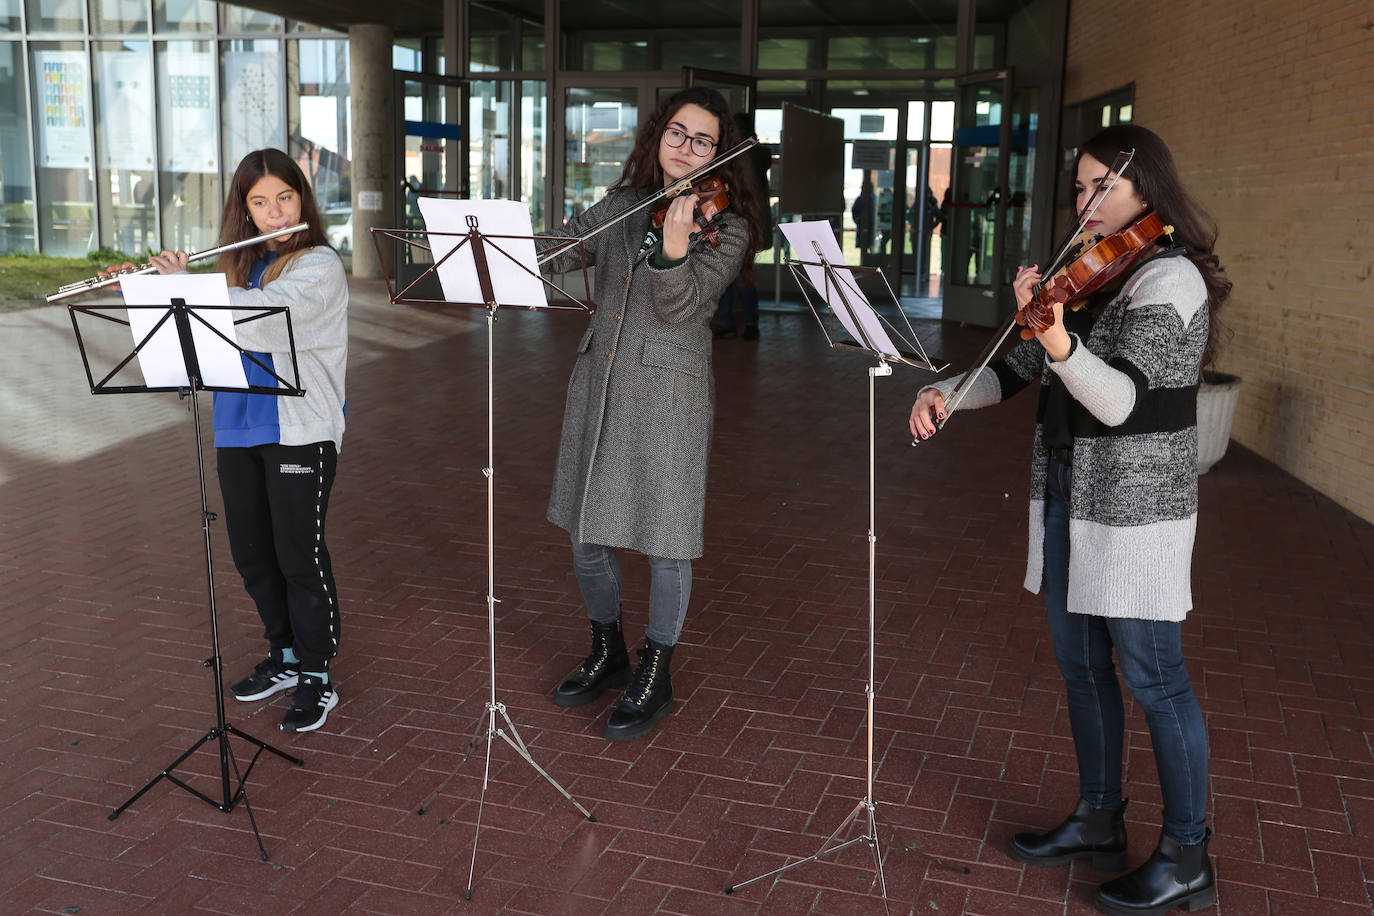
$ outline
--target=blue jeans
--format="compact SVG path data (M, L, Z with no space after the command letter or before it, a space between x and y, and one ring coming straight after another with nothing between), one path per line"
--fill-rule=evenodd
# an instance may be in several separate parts
M1207 742L1204 721L1183 663L1180 622L1101 617L1067 612L1069 553L1069 500L1071 469L1051 459L1047 484L1044 551L1044 594L1056 660L1065 680L1068 709L1079 767L1081 796L1097 809L1115 809L1121 805L1124 728L1123 698L1113 663L1113 648L1125 682L1146 715L1163 797L1163 832L1185 846L1199 842L1205 837L1208 794Z
M646 555L651 569L649 605L649 623L645 634L657 644L676 646L683 624L691 590L691 561L686 559L669 559ZM572 549L576 576L591 620L598 623L612 623L620 618L621 573L616 548L584 543L572 540Z

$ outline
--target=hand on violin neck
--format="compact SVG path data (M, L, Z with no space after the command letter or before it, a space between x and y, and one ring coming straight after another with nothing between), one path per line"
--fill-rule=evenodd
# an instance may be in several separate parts
M694 214L697 198L695 193L676 196L669 206L663 222L663 235L662 250L664 257L670 260L676 260L686 256L692 233L697 229Z
M1038 265L1033 265L1029 267L1019 267L1013 283L1013 289L1018 309L1024 309L1029 302L1034 298L1034 287L1041 282L1041 275L1038 269Z

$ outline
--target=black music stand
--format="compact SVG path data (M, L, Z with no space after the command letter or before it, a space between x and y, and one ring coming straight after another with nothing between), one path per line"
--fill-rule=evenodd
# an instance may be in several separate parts
M304 762L242 731L226 722L219 636L214 583L210 523L218 517L208 509L202 434L197 395L199 391L235 391L280 396L302 396L289 310L278 306L237 310L252 313L233 322L239 324L280 314L284 316L291 347L292 370L296 383L290 383L230 339L197 312L234 311L230 306L188 306L184 299L174 298L169 305L68 306L72 324L92 395L165 392L174 391L183 399L189 396L195 434L211 630L211 656L202 663L213 671L217 722L189 748L107 816L114 820L163 778L223 812L230 812L242 799L263 861L269 861L246 792L246 781L263 750L300 766ZM99 382L94 378L77 314L83 314L131 327L131 321L112 313L134 310L159 310L163 313L131 350ZM213 336L201 340L219 340L271 374L281 387L256 386L230 387L204 384L193 327L207 331ZM113 384L113 380L151 343L160 330L169 324L176 334L185 371L184 385ZM213 741L217 744L220 767L219 797L207 795L176 776L174 771L201 746ZM246 768L241 773L228 739L231 734L257 747ZM230 767L238 784L231 785Z
M945 367L931 363L900 307L900 303L878 268L851 268L844 264L836 245L827 254L817 242L811 242L815 259L786 261L832 348L845 347L877 357L877 364L868 367L868 435L869 451L868 534L868 677L865 685L867 740L865 794L846 817L827 838L815 854L723 889L726 894L817 860L861 842L871 847L885 912L888 908L882 856L877 831L878 814L873 784L873 747L875 684L876 528L875 377L893 375L893 362L936 373ZM881 276L906 328L906 334L877 312L860 291L852 272L857 270ZM808 285L815 289L834 314L857 339L841 340L813 304ZM867 816L863 834L840 840L843 835L863 816ZM955 866L931 856L926 857L946 867L967 874L967 867ZM893 335L908 348L904 349L892 340Z
M457 243L398 293L387 277L389 298L393 303L461 306L486 309L488 372L487 423L488 462L482 472L487 482L487 589L485 600L488 620L489 652L489 697L468 746L464 763L479 744L486 743L486 755L466 897L472 898L476 857L486 794L489 783L493 738L501 738L590 822L597 819L536 762L496 693L496 646L494 608L496 602L494 580L494 324L498 310L511 308L592 311L585 253L579 239L530 235L503 235L482 233L478 215L466 215L467 233L420 230L371 229L380 262L383 258L378 238L388 238L433 253L433 240L458 239ZM578 248L586 298L582 301L538 274L537 266L524 263L508 243L535 240L555 243L543 255L550 255ZM509 304L499 302L492 278L489 250L502 259L503 270L514 267L539 280L544 289L552 289L567 297L569 303ZM450 259L471 257L476 287L445 290L445 298L435 299L410 295ZM455 770L416 811L423 815L456 774ZM504 729L497 721L498 715L505 723Z

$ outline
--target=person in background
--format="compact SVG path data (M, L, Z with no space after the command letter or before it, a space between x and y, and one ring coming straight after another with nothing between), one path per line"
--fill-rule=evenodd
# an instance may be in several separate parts
M718 303L714 333L717 338L732 338L737 336L734 303L739 302L743 320L743 329L737 333L745 340L758 340L759 293L754 278L752 257L747 257L741 272L722 294ZM761 142L747 153L752 170L754 190L760 204L761 233L764 251L772 245L773 230L772 211L768 205L769 189L769 174L772 164L772 150ZM741 112L735 115L736 126L742 137L756 137L749 117Z

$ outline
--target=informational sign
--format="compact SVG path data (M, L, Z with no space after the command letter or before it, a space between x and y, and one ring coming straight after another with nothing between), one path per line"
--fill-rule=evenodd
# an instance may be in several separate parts
M39 108L40 165L52 168L90 168L92 158L89 113L89 74L86 55L81 51L36 51L35 68L38 82Z
M892 169L893 143L886 141L856 140L853 144L851 158L851 168L863 170L877 170L884 171Z
M97 86L102 111L113 114L101 122L100 164L103 169L150 171L155 168L153 128L151 61L146 53L117 52L97 54L99 74Z
M282 133L281 84L278 71L280 60L277 54L246 51L230 51L225 54L225 87L226 97L224 130L229 161L236 164L248 153L258 149L279 145ZM332 140L328 145L332 147L336 141Z
M213 51L198 51L189 49L190 42L169 42L169 48L164 58L165 68L159 88L162 159L163 168L175 172L212 173L217 171L216 136L216 114L214 102L214 80L215 58Z
M366 212L380 212L383 208L383 195L381 191L371 190L361 190L358 194L358 210Z

